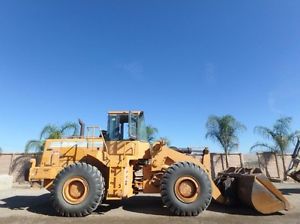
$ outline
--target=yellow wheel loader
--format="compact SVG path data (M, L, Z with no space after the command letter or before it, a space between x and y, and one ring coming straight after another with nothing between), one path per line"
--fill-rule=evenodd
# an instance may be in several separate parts
M289 176L298 182L300 182L300 138L298 136L297 140L297 143L296 143L294 151L292 155L292 159L290 163L289 167L287 171L287 175Z
M160 193L164 204L172 214L182 216L196 216L208 207L212 199L220 203L229 204L235 199L254 208L264 214L268 214L289 208L289 204L279 191L260 173L247 170L235 169L227 170L215 180L212 179L210 169L210 155L207 149L204 149L201 161L187 154L189 150L168 147L162 140L151 145L147 141L147 135L143 111L113 111L108 113L108 125L106 131L100 130L96 135L98 127L88 127L88 134L84 135L85 127L84 123L80 121L81 127L80 136L63 139L50 139L45 142L44 150L41 158L37 165L35 159L30 160L32 164L28 178L32 182L38 181L44 187L51 192L52 205L61 216L85 216L91 213L102 203L103 199L110 200L119 200L133 196L139 193Z

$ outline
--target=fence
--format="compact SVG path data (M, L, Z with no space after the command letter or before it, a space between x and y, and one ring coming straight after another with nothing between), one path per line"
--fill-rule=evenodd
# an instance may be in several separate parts
M281 156L275 153L269 152L265 152L263 153L252 154L232 153L228 155L228 160L229 166L238 167L243 167L250 168L259 167L268 178L275 180L283 180L284 176L284 172L282 158ZM21 183L25 181L27 177L30 166L30 159L34 157L38 157L38 154L11 153L9 154L0 154L0 174L8 174L13 176L13 181ZM225 154L221 153L211 153L211 169L213 178L221 171L227 168L226 163ZM284 155L286 163L286 169L291 161L291 155ZM196 158L201 159L201 155L195 155Z
M211 168L212 176L213 178L217 176L218 173L228 168L226 164L226 155L222 153L211 153ZM243 155L240 153L232 153L227 156L228 160L228 163L229 167L242 167L244 166L243 159Z
M284 171L282 159L281 155L271 152L262 152L264 153L248 154L236 153L232 153L228 154L228 159L229 167L236 167L255 168L259 167L266 176L270 179L276 181L280 181L284 179ZM226 161L225 157L226 157L224 153L211 153L211 169L212 177L215 178L220 171L227 169ZM284 154L286 170L291 161L291 154ZM198 159L201 159L201 155L194 156Z

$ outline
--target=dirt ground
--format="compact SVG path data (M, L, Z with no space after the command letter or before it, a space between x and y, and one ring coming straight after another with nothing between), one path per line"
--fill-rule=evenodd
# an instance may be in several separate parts
M171 216L166 208L162 204L159 195L144 195L136 196L121 202L113 202L100 206L94 213L89 216L81 218L66 218L57 216L49 201L49 193L42 189L30 189L22 187L16 187L11 190L0 193L0 223L22 223L65 224L79 222L84 224L93 223L107 223L111 224L118 223L128 223L132 224L137 223L148 224L172 223L172 224L188 222L189 224L198 223L198 224L205 223L220 223L224 224L229 223L239 223L244 224L248 223L255 224L261 223L265 224L270 223L274 224L279 223L287 223L300 224L300 184L275 184L280 189L294 207L289 211L285 211L270 215L264 216L259 214L248 208L238 207L226 207L213 203L209 207L208 209L196 217L177 217Z

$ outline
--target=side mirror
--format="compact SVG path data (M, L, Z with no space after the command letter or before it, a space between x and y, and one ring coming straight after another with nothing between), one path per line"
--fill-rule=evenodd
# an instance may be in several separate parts
M100 132L101 132L99 137L102 137L106 140L108 140L108 132L105 130L100 130Z

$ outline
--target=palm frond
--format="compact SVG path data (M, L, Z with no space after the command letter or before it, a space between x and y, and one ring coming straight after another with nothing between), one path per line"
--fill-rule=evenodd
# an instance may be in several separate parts
M276 148L265 143L258 143L254 144L252 147L251 145L250 151L254 151L252 150L258 147L262 147L266 148L270 151L275 152L277 151Z
M57 126L49 124L50 125L46 125L41 132L40 137L41 141L43 139L48 139L49 137L49 136L53 135L53 133L58 131L59 129L58 130Z
M207 131L205 137L219 143L222 147L225 153L227 153L236 148L238 148L239 141L238 136L239 133L245 130L246 130L246 126L245 126L238 121L231 115L227 115L219 117L214 115L210 115L206 123L206 127Z
M295 132L291 133L287 136L289 141L294 141L296 138L296 141L299 137L300 139L300 131L293 131Z
M67 132L67 131L71 131L73 133L70 135L74 136L79 134L78 133L79 128L77 123L75 122L66 122L65 124L61 126L60 131L62 134L62 136L66 136Z
M276 120L275 124L273 125L272 129L266 127L260 126L255 127L254 131L260 134L261 136L274 142L274 146L272 151L280 151L281 153L285 152L288 148L290 144L296 136L300 136L300 132L296 131L291 133L290 131L290 127L292 119L291 117L283 117L281 118ZM266 145L268 144L263 143Z
M292 118L290 117L281 117L283 118L279 118L275 123L273 127L274 132L275 132L280 135L288 135L289 131L290 131L290 127L292 120Z
M39 152L43 151L43 142L40 140L30 140L26 143L25 148L25 153L28 153L30 151Z
M254 128L254 132L261 135L262 136L267 139L272 139L272 140L276 137L276 133L272 130L266 127L262 126L257 126Z
M292 146L296 146L298 140L300 140L300 132L298 131L296 131L292 133L288 136L289 143L290 142L294 145Z
M209 116L209 117L206 123L207 132L218 131L219 129L220 120L218 116L213 115Z
M148 142L152 143L155 139L156 134L158 133L158 129L150 125L147 125L146 128L147 138Z

